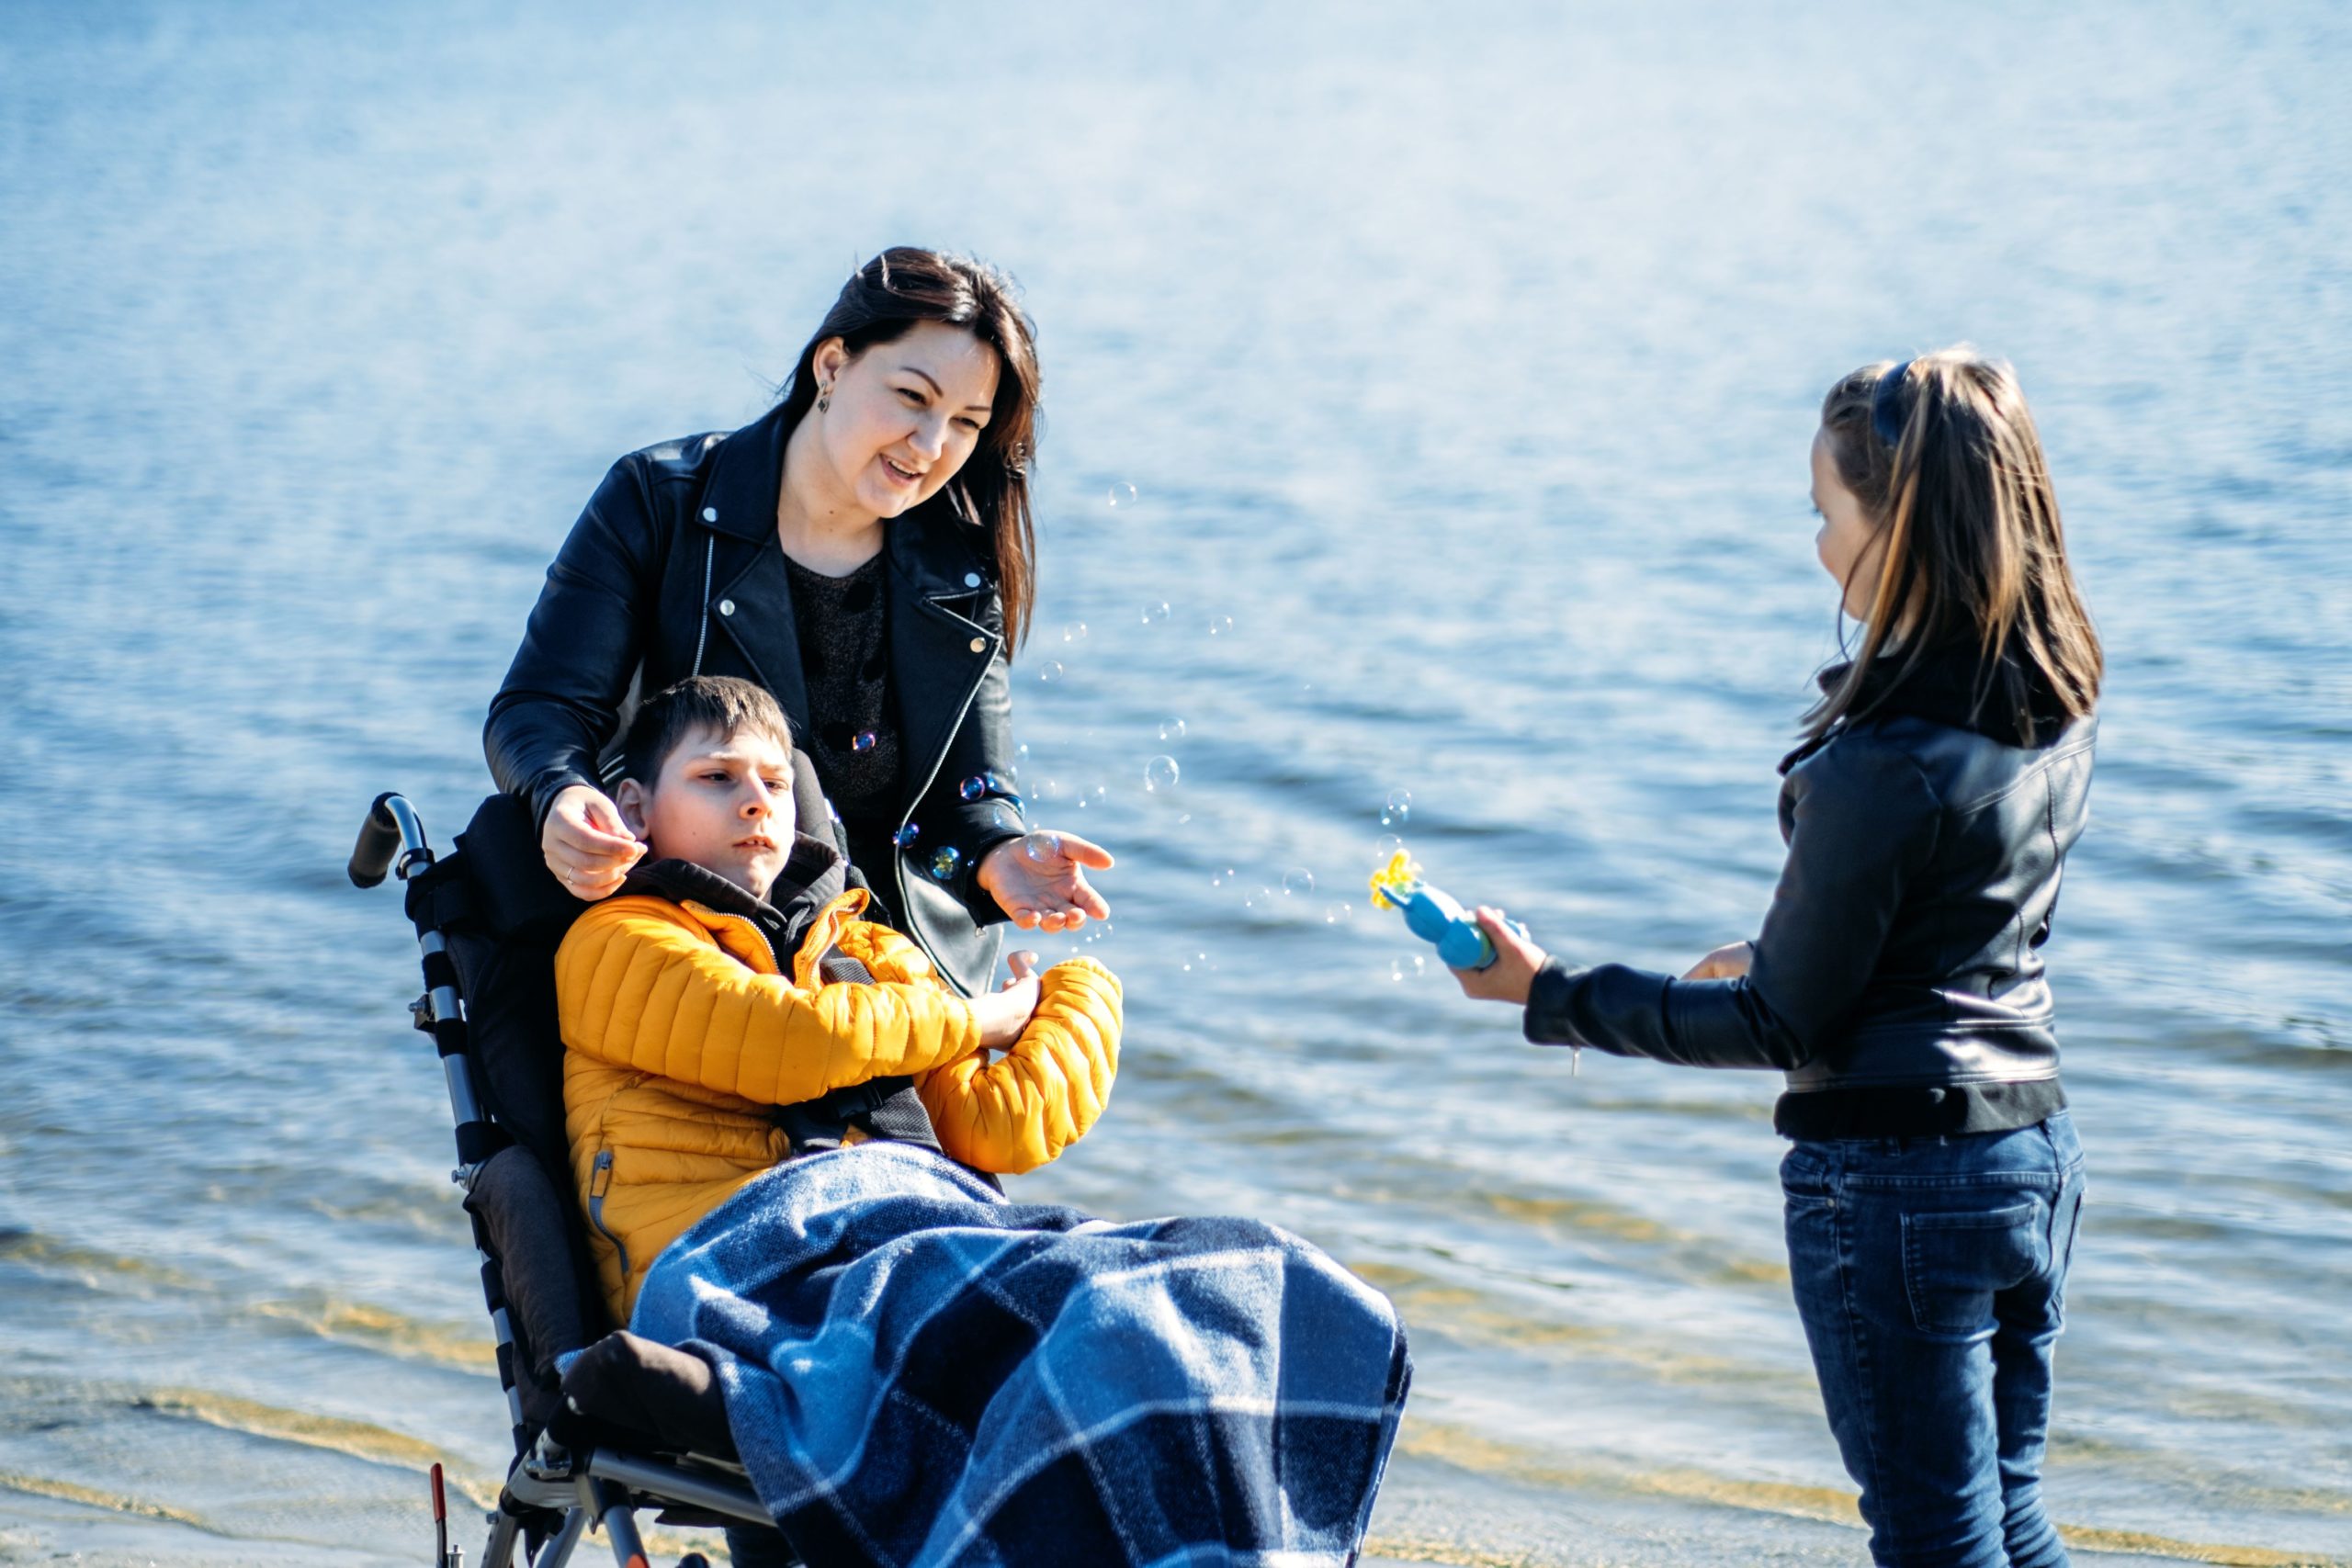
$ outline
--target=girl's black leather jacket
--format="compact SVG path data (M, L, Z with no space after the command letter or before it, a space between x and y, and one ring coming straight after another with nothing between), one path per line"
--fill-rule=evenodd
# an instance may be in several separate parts
M1785 761L1779 815L1789 856L1743 979L1690 982L1611 964L1579 970L1552 960L1536 976L1525 1014L1527 1038L1690 1065L1782 1069L1788 1079L1775 1123L1793 1137L1983 1131L2030 1123L2064 1106L2052 1001L2042 963L2065 856L2086 823L2097 719L1979 717L1973 709L1973 660L1947 656L1885 694L1863 721L1842 726Z
M812 732L788 579L775 525L786 430L780 409L740 431L696 435L630 454L613 465L559 552L484 728L485 754L499 787L527 799L539 824L556 794L571 784L601 784L598 761L635 699L693 673L746 677L775 694L798 736ZM934 502L889 523L886 536L889 682L903 737L906 776L899 821L917 829L887 865L859 865L897 923L967 995L983 986L995 963L1003 912L971 874L989 848L1025 830L1014 774L1001 604L985 537Z

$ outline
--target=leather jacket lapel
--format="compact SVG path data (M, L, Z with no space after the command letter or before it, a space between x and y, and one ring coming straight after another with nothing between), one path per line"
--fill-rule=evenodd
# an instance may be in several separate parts
M811 721L793 609L789 578L782 551L772 536L755 549L735 576L716 587L706 613L734 644L753 672L753 678L775 697L791 723L796 739L811 734ZM722 543L721 558L729 553Z
M903 803L910 807L925 792L967 706L1001 640L997 628L975 621L968 613L986 596L978 559L942 529L961 526L948 518L907 517L892 522L888 545L888 631L892 693L898 705L907 771L902 788Z

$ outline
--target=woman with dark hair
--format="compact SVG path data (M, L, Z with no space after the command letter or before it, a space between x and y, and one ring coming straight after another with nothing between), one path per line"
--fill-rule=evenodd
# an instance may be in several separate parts
M485 726L485 751L498 784L531 803L548 869L584 902L612 895L642 852L605 791L598 765L636 697L695 673L749 678L777 697L843 826L850 859L895 923L967 995L984 988L996 960L998 921L1054 931L1109 913L1084 871L1111 865L1109 853L1076 835L1030 831L1014 784L1007 661L1033 611L1035 548L1029 483L1040 384L1031 327L1005 275L971 259L900 246L872 259L851 277L800 355L782 402L752 425L647 447L615 463L560 551Z

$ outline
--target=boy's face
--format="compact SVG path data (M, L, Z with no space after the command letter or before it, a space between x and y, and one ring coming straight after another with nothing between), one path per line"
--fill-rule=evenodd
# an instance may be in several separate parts
M691 734L668 754L650 790L633 779L622 780L615 798L627 826L648 845L649 857L683 859L714 873L759 897L764 897L786 863L795 837L790 753L767 735L748 730L723 737L703 728Z

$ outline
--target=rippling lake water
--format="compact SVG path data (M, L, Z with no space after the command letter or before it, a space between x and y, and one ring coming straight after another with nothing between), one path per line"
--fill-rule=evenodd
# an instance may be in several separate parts
M853 261L900 240L968 247L1018 272L1040 324L1048 386L1039 629L1016 668L1016 719L1038 814L1114 846L1115 919L1090 945L1129 986L1125 1071L1102 1130L1021 1190L1117 1215L1242 1209L1308 1234L1396 1298L1412 1325L1419 1375L1376 1533L1391 1557L1475 1563L1860 1562L1864 1554L1787 1293L1767 1079L1531 1050L1507 1010L1468 1005L1362 901L1389 795L1433 878L1520 914L1558 952L1674 966L1754 929L1778 865L1773 767L1836 631L1810 544L1805 455L1821 391L1854 364L1967 338L2013 359L2037 408L2111 671L2094 811L2050 950L2093 1195L2071 1288L2048 1491L2084 1547L2243 1564L2352 1559L2352 28L2340 6L2152 6L2055 20L2035 6L1485 6L688 8L652 21L584 8L19 4L0 10L0 1558L310 1563L420 1561L426 1463L493 1487L507 1442L431 1054L405 1025L414 950L391 893L353 891L340 867L370 795L401 788L445 842L486 787L477 731L553 547L615 454L754 417Z

